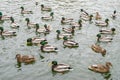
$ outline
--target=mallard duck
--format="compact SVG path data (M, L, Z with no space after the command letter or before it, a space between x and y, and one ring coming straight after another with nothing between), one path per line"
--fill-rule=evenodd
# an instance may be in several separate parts
M46 16L40 18L43 20L51 20L55 17L53 17L54 13L52 12L51 11L50 16Z
M74 20L72 18L68 18L62 17L61 22L63 24L69 24Z
M44 52L57 52L58 50L58 48L51 45L48 45L48 43L44 41L42 41L40 42L41 46L41 51Z
M97 34L97 41L100 42L110 42L114 39L113 38L109 37L102 37L101 34Z
M14 18L12 17L10 17L11 23L10 27L13 28L19 28L20 27L19 24L14 22Z
M63 39L64 35L65 36L70 39L71 37L72 39L72 34L68 33L61 34L60 30L56 30L57 34L57 39Z
M100 30L99 32L102 34L115 34L115 30L117 29L114 28L109 29L111 30Z
M33 55L25 55L17 54L16 57L18 63L22 63L29 64L35 62L35 59Z
M63 43L64 47L74 48L75 47L79 47L79 44L74 41L70 40L68 40L68 38L66 36L62 38L64 39Z
M33 12L32 11L28 11L24 10L24 7L23 6L19 7L21 8L21 14L33 14Z
M52 71L60 73L64 73L69 71L72 70L74 70L69 66L71 65L65 64L58 64L57 61L52 61Z
M34 37L36 38L28 38L27 40L27 44L28 46L32 46L33 44L37 45L35 44L40 44L41 41L48 41L44 38L40 38Z
M91 49L97 53L100 53L104 56L106 53L106 49L105 49L98 45L95 44L91 46Z
M96 72L102 73L106 73L110 71L110 66L111 66L113 65L109 62L106 62L106 65L99 64L95 64L88 67L88 69L93 71Z
M16 36L16 32L14 31L4 31L4 28L2 27L0 27L0 35L3 36Z
M117 15L116 12L116 11L115 9L112 15L112 18L115 19Z
M74 35L75 29L74 31L75 27L76 26L72 26L72 28L62 28L63 31L67 33L70 33Z
M77 22L70 23L71 26L78 27L80 30L82 26L82 20L78 20L78 24Z
M104 27L108 26L109 22L108 24L109 20L110 19L105 19L105 22L101 21L97 21L95 22L96 26L99 26Z
M82 15L87 16L90 15L85 11L86 10L80 9L81 11L81 15L79 16L84 16Z
M44 11L51 11L52 9L48 7L45 7L42 3L41 5L41 10Z
M100 12L96 12L96 14L95 19L98 20L102 19L102 18L99 13Z
M29 18L27 18L24 20L28 22L27 23L28 28L35 28L36 24L37 23L31 23Z
M36 32L39 33L49 34L51 30L50 26L47 26L45 23L44 28L39 28L39 24L36 24Z

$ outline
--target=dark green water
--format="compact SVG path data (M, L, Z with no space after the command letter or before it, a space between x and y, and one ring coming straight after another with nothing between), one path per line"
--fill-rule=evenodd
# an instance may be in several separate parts
M93 72L89 70L88 71L88 66L92 64L103 64L107 61L112 62L113 66L110 71L111 71L111 78L114 80L119 80L120 78L120 68L119 70L120 62L119 55L120 47L120 7L120 0L67 0L38 0L39 4L37 7L34 0L0 0L0 11L2 11L4 15L5 14L14 17L16 22L20 24L20 26L19 30L15 30L17 33L17 37L7 38L4 40L0 40L0 80L104 80L103 76L101 74ZM95 26L95 24L89 24L89 22L83 22L83 28L80 30L76 30L75 35L73 39L74 40L79 43L79 47L74 49L64 48L63 47L63 43L62 45L63 40L57 40L56 37L56 30L58 29L62 30L62 27L66 27L66 25L64 26L60 24L61 17L63 16L67 17L74 18L74 22L78 20L80 15L80 10L81 8L85 9L88 13L95 15L95 12L99 11L103 19L108 18L110 19L110 24L108 28L114 27L118 30L116 30L116 35L114 35L113 40L111 43L101 43L101 47L102 45L107 51L107 53L105 57L101 56L102 55L96 53L91 50L90 46L96 42L96 35L99 31L100 27ZM39 23L42 27L45 23L51 25L53 29L51 33L47 36L41 35L41 37L45 37L48 40L49 44L56 46L59 50L57 54L55 53L42 53L39 48L39 46L34 46L30 47L26 46L26 42L27 38L36 36L34 32L36 30L34 29L27 29L26 23L25 20L26 17L30 17L31 22ZM69 64L72 66L74 70L69 72L70 73L62 74L56 74L54 77L51 71L51 67L49 64L52 60L56 60L60 63L64 63ZM36 63L31 65L22 65L21 70L15 67L16 63L15 55L19 53L22 54L30 54L35 55L36 61ZM40 4L44 4L49 6L52 7L54 14L54 19L55 20L46 22L41 20L41 16L50 14L46 12L41 12L40 7ZM22 16L20 13L20 7L23 6L28 10L32 10L34 14L30 14ZM10 21L7 21L2 24L0 24L0 26L3 26L5 30L12 30L10 27ZM112 20L111 17L110 17L114 10L118 10L117 11L118 16L117 16L116 20ZM46 58L42 59L41 59L39 54L40 54Z

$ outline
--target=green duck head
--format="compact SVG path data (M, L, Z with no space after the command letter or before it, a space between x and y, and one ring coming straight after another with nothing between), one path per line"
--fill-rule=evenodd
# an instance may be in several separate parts
M0 32L3 32L4 30L4 28L2 27L0 27Z
M14 22L14 18L12 17L10 17L10 19L12 22L13 24Z
M1 11L0 14L1 17L3 15Z
M41 7L44 8L44 6L45 5L41 4Z
M52 61L52 65L58 65L57 61Z
M108 23L109 19L105 19L105 22Z
M57 33L60 34L60 30L56 30Z
M78 23L81 24L82 22L82 20L78 20Z
M27 41L27 46L32 46L32 38L28 38Z
M116 10L115 9L113 13L116 14Z
M36 29L39 29L39 24L37 22L36 27Z
M47 24L45 24L44 27L47 28Z
M65 35L63 38L64 40L68 40L68 39Z
M62 20L65 20L65 17L62 17Z
M19 7L23 10L24 10L24 7L23 6Z
M41 41L40 44L44 46L45 45L49 43L45 41Z
M97 37L100 38L101 38L101 34L97 34Z
M80 9L81 12L83 12L83 9Z
M51 11L50 16L53 16L54 14L54 12L52 12Z
M112 33L115 34L113 33L117 30L115 28L111 28Z
M25 18L25 21L30 22L29 18Z

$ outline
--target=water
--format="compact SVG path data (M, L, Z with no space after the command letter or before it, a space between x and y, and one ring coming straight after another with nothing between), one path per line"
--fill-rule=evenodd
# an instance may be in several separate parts
M5 38L5 40L0 40L0 80L64 80L95 80L104 80L103 76L101 74L93 72L89 70L88 71L88 66L92 64L103 64L107 61L111 62L114 65L111 69L111 74L112 74L111 78L114 80L119 80L120 71L119 67L120 61L119 57L120 55L119 53L120 49L120 25L119 21L120 17L120 7L120 0L89 0L38 0L39 4L37 7L34 0L0 0L0 11L7 15L12 16L14 17L16 22L20 24L20 26L19 30L14 30L18 32L16 37L9 38ZM83 22L83 26L82 30L76 30L73 40L79 42L79 47L74 49L64 48L63 47L63 43L62 45L63 40L57 40L56 37L56 32L54 32L58 29L62 30L62 27L67 27L60 24L60 20L62 16L73 18L76 22L79 18L80 14L80 10L81 8L85 9L88 13L95 15L96 11L100 12L101 15L103 19L108 18L110 19L110 24L108 28L115 27L117 30L113 40L111 43L105 43L107 44L101 43L101 44L107 51L107 53L105 57L101 56L102 55L96 53L91 50L90 46L96 42L96 35L99 31L99 27L97 27L93 24L89 24L89 22ZM58 47L59 51L56 55L56 53L44 53L40 52L39 47L40 46L34 46L30 47L26 46L26 39L37 35L34 34L35 29L27 29L25 18L29 17L31 21L32 22L39 23L41 27L42 26L46 23L52 26L53 30L50 34L46 36L42 35L41 36L46 38L50 44L54 45L54 46ZM70 64L73 68L74 70L68 73L64 74L56 74L54 77L51 71L51 67L49 64L52 60L56 60L60 63L65 63ZM21 70L19 70L16 66L16 62L15 55L19 53L22 54L30 54L35 55L36 60L36 64L26 65L22 64ZM41 16L50 14L48 13L50 12L41 12L40 7L40 4L44 4L52 7L54 14L54 21L50 21L46 22L41 20ZM20 6L24 6L26 10L32 10L34 14L30 14L22 16L20 13ZM10 27L10 21L7 21L2 24L0 24L0 26L2 26L7 30L12 30ZM110 17L114 10L117 10L118 15L116 20L112 20ZM42 59L40 58L40 54L46 58Z

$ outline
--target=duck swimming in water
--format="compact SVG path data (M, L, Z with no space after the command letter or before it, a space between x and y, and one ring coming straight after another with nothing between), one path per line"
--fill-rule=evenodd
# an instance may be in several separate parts
M96 26L107 27L109 23L108 24L109 20L110 19L105 19L105 22L101 21L97 21L95 22Z
M42 4L41 5L41 10L44 11L52 11L52 8L47 7Z
M62 28L62 29L64 32L69 33L73 35L74 35L75 31L75 26L72 26L72 28Z
M52 71L60 73L64 73L69 71L72 70L74 70L69 66L71 65L65 64L58 64L57 61L52 61Z
M115 30L117 29L113 28L109 29L111 30L105 30L105 29L98 31L102 34L111 34L109 35L115 34Z
M52 12L51 11L50 16L44 16L40 18L43 20L51 20L55 17L53 15L55 14Z
M76 29L78 26L79 30L80 30L82 26L82 20L78 20L78 22L74 22L70 23L70 25L75 27Z
M23 6L19 7L21 8L21 14L33 14L33 12L31 11L24 10L24 7Z
M101 53L103 57L106 53L106 49L105 49L98 45L95 44L91 46L91 49L97 53Z
M110 71L110 66L111 66L113 65L109 62L106 62L106 65L99 64L95 64L88 67L88 69L94 71L95 72L102 73L106 73Z
M12 17L10 17L11 22L11 26L10 24L11 28L19 28L20 27L19 24L14 22L14 18Z
M25 55L17 54L16 57L18 63L22 63L29 64L35 62L35 59L33 55Z
M74 20L72 18L68 18L62 17L61 22L61 24L69 24Z

